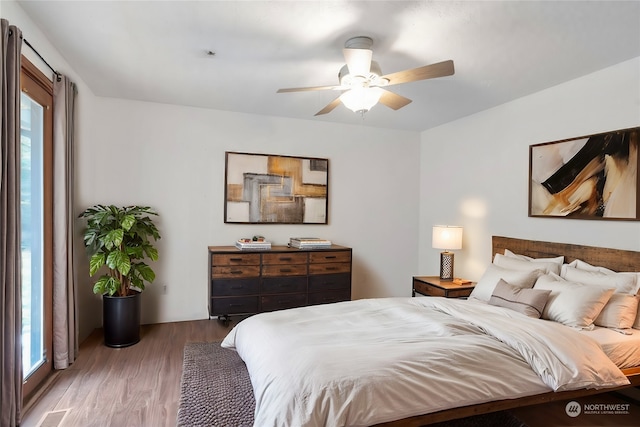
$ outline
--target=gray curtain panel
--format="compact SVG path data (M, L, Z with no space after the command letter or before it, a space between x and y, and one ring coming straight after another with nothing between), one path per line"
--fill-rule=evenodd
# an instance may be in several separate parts
M1 29L0 82L2 98L0 113L1 117L0 144L0 343L0 427L19 426L22 396L21 318L21 253L20 230L20 86L21 50L22 43L21 31L6 20L1 19Z
M54 111L53 116L53 157L54 167L53 196L53 369L64 369L74 362L78 353L78 315L76 282L74 278L74 215L73 211L74 203L74 120L76 85L65 76L61 75L54 79L53 90Z

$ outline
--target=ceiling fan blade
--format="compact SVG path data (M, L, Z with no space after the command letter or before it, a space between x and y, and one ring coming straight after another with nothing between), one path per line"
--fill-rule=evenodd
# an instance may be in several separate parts
M338 97L335 99L326 106L321 110L314 115L315 116L326 114L330 112L337 107L340 103L340 97Z
M395 110L397 110L407 105L412 102L412 100L392 92L382 89L383 91L381 96L379 102L386 106Z
M300 92L305 91L333 90L344 90L346 89L341 86L318 86L314 87L309 87L289 88L285 88L277 90L277 93Z
M368 49L344 48L343 52L349 72L352 76L367 76L369 75L372 57L372 50Z
M416 81L452 75L454 74L454 67L452 59L438 63L424 66L394 73L388 74L382 77L389 80L388 85L392 85Z

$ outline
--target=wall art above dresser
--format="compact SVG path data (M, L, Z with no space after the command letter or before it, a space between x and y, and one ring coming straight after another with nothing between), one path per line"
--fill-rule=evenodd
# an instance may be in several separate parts
M265 224L269 223L288 224L327 224L328 190L328 159L264 154L257 154L226 152L225 167L225 194L224 213L225 223L256 223Z

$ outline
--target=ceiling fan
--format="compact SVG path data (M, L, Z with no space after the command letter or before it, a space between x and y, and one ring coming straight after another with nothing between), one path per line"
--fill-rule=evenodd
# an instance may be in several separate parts
M383 88L393 85L446 76L454 74L453 60L449 60L416 68L383 75L378 63L372 60L372 49L373 41L370 37L360 36L347 40L343 52L346 63L340 70L338 76L340 85L291 88L278 89L277 93L326 90L334 90L343 92L339 96L315 114L315 116L327 114L337 107L341 102L348 108L357 113L364 114L378 102L390 108L397 110L409 104L412 100L387 90Z

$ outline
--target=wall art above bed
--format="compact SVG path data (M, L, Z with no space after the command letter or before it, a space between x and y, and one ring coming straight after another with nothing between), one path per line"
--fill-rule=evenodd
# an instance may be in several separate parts
M640 139L640 127L544 143L530 146L529 173L529 217L557 217L581 219L632 220L640 220L640 205L638 165L638 147Z
M225 196L224 213L225 223L256 223L265 224L269 223L288 224L328 224L328 159L264 154L257 154L226 152L225 169Z

